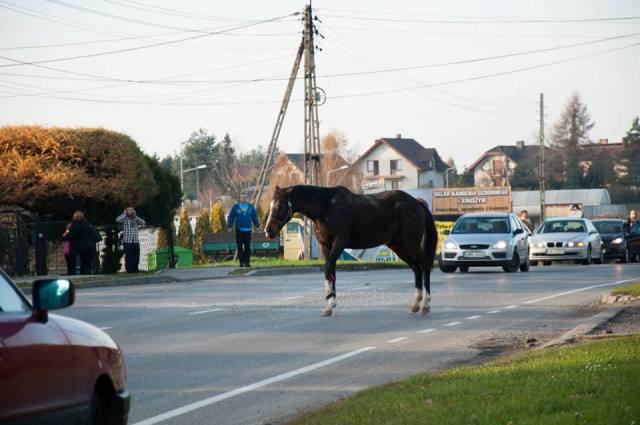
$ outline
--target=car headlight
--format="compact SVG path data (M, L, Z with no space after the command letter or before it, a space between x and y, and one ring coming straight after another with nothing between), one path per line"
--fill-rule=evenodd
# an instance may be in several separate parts
M542 242L535 242L531 243L531 246L535 248L544 248L545 246L546 245Z
M611 242L611 244L621 244L623 242L623 238L622 237L618 237L614 239Z
M578 247L584 247L585 245L586 244L582 241L578 241L578 242L574 244Z
M507 246L507 242L505 241L498 241L492 245L492 248L497 249L505 249Z
M450 241L446 241L444 245L445 249L457 249L457 245L454 243Z
M575 243L570 241L570 242L567 243L567 247L573 247L577 244Z

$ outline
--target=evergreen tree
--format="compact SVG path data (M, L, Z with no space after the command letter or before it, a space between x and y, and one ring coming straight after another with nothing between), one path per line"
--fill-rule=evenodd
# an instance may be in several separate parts
M158 251L160 249L168 246L168 235L165 226L161 226L158 233L157 247ZM174 237L174 242L176 233L175 224L171 221L170 228L173 233Z
M209 232L210 226L210 217L208 209L202 209L197 219L194 240L194 245L193 250L194 254L194 258L196 262L200 263L204 262L206 258L202 248L206 237Z
M564 188L578 188L583 186L583 170L580 164L580 145L589 143L588 134L595 124L591 119L586 106L582 101L579 94L576 91L571 97L559 119L555 122L552 138L552 145L562 153L564 169Z
M193 249L193 232L189 221L189 217L187 211L183 208L180 213L180 221L178 231L177 241L177 245L187 249Z
M627 133L625 140L625 149L623 155L624 164L627 168L627 175L622 179L624 184L640 187L640 117L635 117L632 123L631 129Z
M215 234L223 232L226 228L226 222L224 214L223 207L221 202L217 202L212 206L211 217L211 232Z
M606 185L610 185L615 179L614 163L613 161L607 152L603 152L593 158L584 179L584 185L588 188L602 188Z
M515 190L533 190L538 189L540 185L538 168L537 157L533 155L528 155L519 161L510 180L511 187Z

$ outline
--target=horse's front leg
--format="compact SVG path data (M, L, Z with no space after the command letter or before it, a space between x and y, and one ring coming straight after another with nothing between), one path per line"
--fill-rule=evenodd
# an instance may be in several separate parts
M320 314L323 316L331 316L333 311L337 304L336 285L336 263L345 245L338 239L336 238L329 249L322 249L325 257L325 265L324 269L325 275L325 293L326 305Z

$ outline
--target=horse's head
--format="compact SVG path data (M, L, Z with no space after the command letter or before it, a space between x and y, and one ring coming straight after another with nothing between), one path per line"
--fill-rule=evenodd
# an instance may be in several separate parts
M272 198L269 209L269 215L264 229L267 236L272 239L276 237L284 225L292 218L293 214L292 205L290 200L286 191L276 186Z

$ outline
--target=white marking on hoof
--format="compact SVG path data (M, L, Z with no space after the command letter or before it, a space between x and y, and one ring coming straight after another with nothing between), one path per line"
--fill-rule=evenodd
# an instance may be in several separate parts
M324 308L326 309L322 309L321 316L325 317L332 316L332 312L334 310L328 306Z
M430 311L431 310L429 305L423 305L421 309L421 314L422 316L426 316Z

